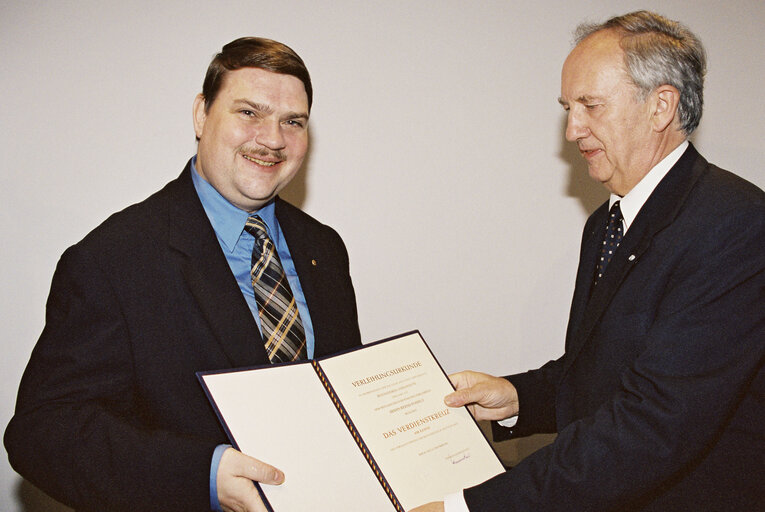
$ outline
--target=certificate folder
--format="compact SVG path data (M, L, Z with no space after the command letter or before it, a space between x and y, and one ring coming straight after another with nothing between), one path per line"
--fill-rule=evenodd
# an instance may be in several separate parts
M269 463L284 471L287 480L280 486L260 485L260 491L268 507L276 512L305 511L404 511L428 502L442 500L446 495L477 484L505 470L467 408L448 408L442 398L454 389L419 333L415 331L322 359L221 372L200 372L198 376L233 445L242 452Z

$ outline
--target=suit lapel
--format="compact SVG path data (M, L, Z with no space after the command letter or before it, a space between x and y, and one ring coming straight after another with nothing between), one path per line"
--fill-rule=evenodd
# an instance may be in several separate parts
M313 328L315 345L314 358L340 351L348 347L347 341L336 337L333 322L337 321L337 312L332 309L338 306L337 298L331 295L335 284L337 268L343 256L327 242L327 238L319 223L300 210L277 197L276 214L281 228L287 242L310 314ZM352 307L343 303L340 307Z
M234 367L267 363L268 361L260 334L217 240L215 233L205 213L192 182L189 164L169 191L171 195L167 221L170 228L167 236L169 247L180 255L182 272L189 289L201 312L213 332L220 347Z
M313 275L316 270L316 266L313 262L319 257L319 241L315 239L314 230L306 229L305 223L300 221L297 210L291 205L277 196L275 207L276 214L281 230L285 237L297 273L306 298L313 297L315 292Z
M686 151L653 191L633 222L610 263L605 274L596 287L592 285L595 260L606 227L593 227L592 232L600 236L591 236L587 243L587 248L583 247L574 300L572 307L572 324L569 328L571 337L567 340L565 372L571 365L582 348L590 338L593 330L598 323L633 266L639 262L642 256L650 247L654 237L674 221L685 200L707 163L698 153L691 144ZM608 206L606 202L591 219L605 225ZM579 312L578 317L582 320L575 320L574 311L577 307ZM585 281L589 272L589 282Z
M314 330L314 338L318 338L317 329L317 323L320 327L320 316L319 311L321 292L317 287L316 281L319 270L319 262L323 261L320 240L315 237L315 230L307 229L305 222L301 222L298 210L277 196L275 208L277 218L283 234L286 240L305 299L309 309Z
M566 351L571 350L569 345L573 338L572 334L577 332L588 304L593 285L595 267L600 250L601 242L604 239L608 212L608 202L606 202L589 218L583 233L580 255L573 300L569 317L566 340Z

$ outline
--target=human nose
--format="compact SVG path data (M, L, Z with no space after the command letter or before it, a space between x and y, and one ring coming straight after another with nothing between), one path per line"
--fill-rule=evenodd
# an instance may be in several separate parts
M568 110L567 117L566 134L566 139L571 142L578 140L587 136L587 131L586 127L582 121L580 116L573 108Z
M260 124L255 135L255 141L260 145L276 151L285 147L285 140L283 136L281 124L277 121L269 121Z

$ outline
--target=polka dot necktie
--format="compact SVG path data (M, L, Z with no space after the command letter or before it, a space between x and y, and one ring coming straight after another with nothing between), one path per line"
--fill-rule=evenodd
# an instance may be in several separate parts
M296 303L274 245L266 231L266 225L260 217L253 215L248 218L244 229L255 238L251 264L251 278L258 309L265 346L269 359L272 363L292 361L306 358L306 342L305 333L298 312Z
M602 277L606 268L622 239L623 233L623 217L620 208L620 204L617 200L610 209L608 223L605 237L602 244L600 256L596 266L595 279L595 285Z

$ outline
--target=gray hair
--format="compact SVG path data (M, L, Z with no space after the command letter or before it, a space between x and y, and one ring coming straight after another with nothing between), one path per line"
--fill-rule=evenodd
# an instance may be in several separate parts
M581 24L575 32L575 40L577 44L594 33L602 30L613 29L623 34L620 45L625 55L625 64L629 77L641 92L644 100L653 90L662 85L671 85L680 92L678 111L682 131L688 136L697 128L702 114L703 106L703 86L706 69L706 54L701 42L688 28L681 24L649 11L637 11L620 16L614 17L601 24Z

